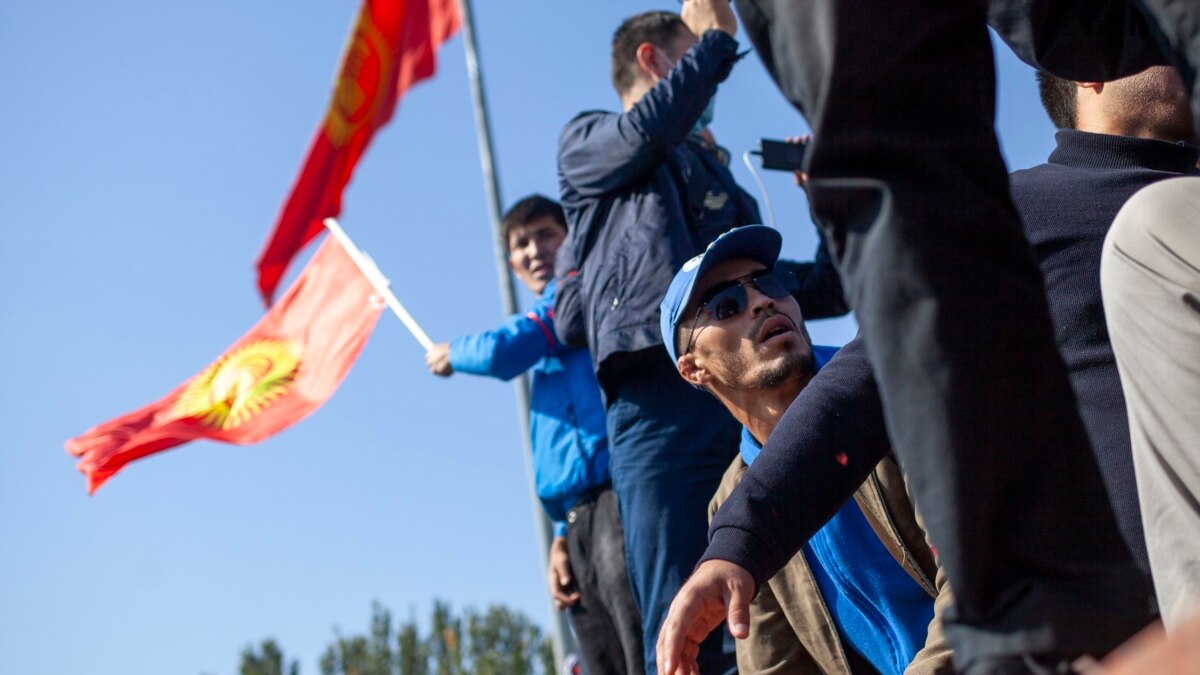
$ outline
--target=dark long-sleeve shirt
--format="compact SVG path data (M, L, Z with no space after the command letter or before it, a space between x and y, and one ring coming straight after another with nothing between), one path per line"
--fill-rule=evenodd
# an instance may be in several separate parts
M1061 129L1056 136L1057 146L1045 164L1011 174L1010 191L1043 276L1058 347L1068 368L1071 382L1121 533L1141 570L1150 574L1132 462L1127 414L1121 385L1106 325L1100 289L1100 258L1104 239L1119 209L1133 193L1159 180L1196 172L1197 151L1195 146L1138 138Z

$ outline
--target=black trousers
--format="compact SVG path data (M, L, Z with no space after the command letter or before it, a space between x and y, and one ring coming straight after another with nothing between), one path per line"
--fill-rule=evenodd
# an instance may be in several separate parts
M743 25L782 92L810 120L815 140L808 153L810 203L835 258L880 387L888 429L958 601L945 626L960 669L983 657L1013 653L1104 654L1150 620L1149 595L1120 537L1054 340L1041 278L1009 199L1006 170L994 132L994 68L987 28L989 5L982 0L735 0ZM1181 40L1172 52L1160 31L1172 21L1156 23L1123 3L1100 0L1028 1L992 3L992 15L1008 21L1006 40L1044 67L1069 68L1076 79L1111 79L1175 57L1189 86L1195 86L1195 45ZM1195 3L1145 0L1145 4L1195 13ZM1115 49L1122 52L1105 60L1088 59Z
M628 579L624 549L624 536L615 494L610 487L584 498L569 511L567 541L572 577L580 594L581 601L569 609L569 619L578 639L582 660L589 675L640 675L644 673L643 662L642 623Z

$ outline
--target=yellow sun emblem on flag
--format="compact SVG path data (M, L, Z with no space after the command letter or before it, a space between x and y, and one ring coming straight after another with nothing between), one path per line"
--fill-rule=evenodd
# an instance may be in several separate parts
M300 368L302 351L299 344L291 340L261 339L249 343L222 356L192 380L185 388L175 405L175 412L182 417L195 418L207 426L223 430L233 429L246 421L289 391Z
M364 5L345 53L334 92L333 100L325 120L325 131L332 145L336 148L343 146L355 132L373 118L382 100L387 78L391 70L390 53L386 39L372 20L368 8Z

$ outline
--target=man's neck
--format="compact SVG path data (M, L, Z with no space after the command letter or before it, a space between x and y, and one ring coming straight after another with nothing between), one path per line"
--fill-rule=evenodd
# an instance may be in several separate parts
M727 404L736 419L745 426L760 444L764 444L773 432L779 421L811 377L806 377L800 380L789 381L773 389L740 392L739 401L731 401Z
M1132 120L1108 118L1098 115L1088 118L1083 118L1076 126L1076 130L1091 133L1140 138L1163 141L1172 143L1182 141L1194 142L1194 136L1171 131L1146 120Z

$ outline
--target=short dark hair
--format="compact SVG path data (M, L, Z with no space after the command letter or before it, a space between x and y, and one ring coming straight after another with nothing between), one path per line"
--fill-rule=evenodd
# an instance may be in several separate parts
M687 28L678 14L666 11L649 11L629 17L619 27L613 36L612 45L612 82L618 94L622 94L634 84L636 73L636 49L643 43L650 43L661 49L666 49L674 38Z
M549 216L566 231L567 227L564 212L560 204L540 194L534 194L517 201L502 217L502 230L506 244L512 229L528 224L533 221Z
M1077 88L1074 82L1039 70L1036 74L1041 101L1049 117L1057 129L1074 129L1076 125L1077 106L1076 102Z

